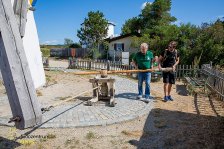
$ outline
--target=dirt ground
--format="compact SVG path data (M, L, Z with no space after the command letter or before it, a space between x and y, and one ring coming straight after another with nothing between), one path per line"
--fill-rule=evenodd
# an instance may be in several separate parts
M52 67L68 68L68 67L69 63L68 65L68 60L62 59L49 58L49 66Z
M162 100L163 95L161 90L152 91L156 97L154 100L155 107L147 115L131 121L121 123L107 126L102 126L78 128L50 129L30 129L21 131L11 127L0 126L0 148L16 148L20 149L24 148L31 149L35 148L40 149L62 149L66 148L101 149L109 148L114 149L151 148L220 148L224 148L224 103L214 98L208 98L201 96L194 98L188 95L182 82L177 82L173 89L174 101L164 102ZM89 76L83 77L75 77L72 75L59 72L46 72L48 84L46 88L42 88L37 91L40 101L47 104L68 96L68 91L61 93L56 93L58 90L63 89L63 86L69 86L74 89L77 83L80 87L73 93L82 92L87 87L92 88L86 84ZM151 83L151 86L159 86L162 90L162 82L158 82L154 83ZM0 84L0 95L5 93L3 86ZM56 85L55 91L51 91L51 86L53 86ZM24 137L25 133L28 136Z

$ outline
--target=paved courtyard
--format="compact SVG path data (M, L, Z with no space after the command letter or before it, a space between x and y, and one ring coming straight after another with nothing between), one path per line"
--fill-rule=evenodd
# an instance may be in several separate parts
M38 127L47 128L56 128L77 127L92 126L101 125L105 126L106 125L113 124L137 118L146 114L153 108L153 101L146 103L142 101L136 100L137 92L137 82L123 77L114 76L116 79L116 101L117 103L115 107L108 106L108 102L102 101L97 102L92 106L86 106L86 99L79 99L68 102L64 104L51 109L50 111L46 111L43 115L43 123ZM11 116L12 118L6 94L5 95L0 97L0 106L8 107L4 110L4 115L0 117L0 123L5 125L9 125L8 121ZM156 88L152 86L152 90L156 90ZM45 103L42 103L42 107L44 107Z

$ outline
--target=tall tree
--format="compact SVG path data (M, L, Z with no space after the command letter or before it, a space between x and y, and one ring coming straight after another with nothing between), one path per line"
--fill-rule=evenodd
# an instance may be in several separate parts
M69 39L70 38L65 38L64 41L64 46L67 47L71 46L73 44L73 40Z
M98 48L99 42L100 44L107 35L108 25L108 20L104 18L104 14L102 12L96 11L97 12L90 11L87 18L85 18L84 22L83 22L81 27L80 30L78 30L77 36L79 37L81 45L83 45L87 47L88 48Z
M141 19L138 17L134 17L132 18L127 20L123 26L122 29L122 34L127 34L135 32L139 32L137 31L142 28L141 23Z
M146 8L147 11L147 7L150 7L151 9L151 11L148 11L144 13L146 13L148 12L150 17L149 20L146 20L149 18L145 17L146 21L147 21L151 22L153 26L154 25L168 25L172 22L176 21L176 18L172 16L171 16L170 12L171 8L171 0L155 0L151 5L147 4L145 9L144 8L142 13L143 15ZM147 26L145 27L149 27L151 26Z
M202 28L201 29L199 36L197 38L197 43L196 41L197 47L197 49L203 49L204 53L206 53L206 56L202 56L201 63L208 63L213 60L214 64L220 64L224 65L224 60L223 56L224 50L224 27L221 21L219 20L215 21L217 22L211 24L206 27Z
M74 43L70 45L69 48L82 48L82 46L78 43Z
M134 32L140 28L143 33L152 34L157 34L154 32L154 28L157 26L165 26L169 25L173 22L176 21L176 18L172 16L171 16L170 12L171 8L171 0L156 0L152 3L147 3L145 7L142 9L141 14L138 15L140 16L134 17L126 21L122 28L122 34L131 33L129 32Z

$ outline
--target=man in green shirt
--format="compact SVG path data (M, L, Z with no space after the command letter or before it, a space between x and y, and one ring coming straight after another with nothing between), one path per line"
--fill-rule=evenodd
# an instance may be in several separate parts
M133 59L133 64L139 69L145 70L146 69L151 69L153 66L152 59L153 61L153 53L149 50L148 49L148 45L146 43L142 43L140 47L140 51L136 53ZM143 95L143 89L142 85L144 80L145 80L145 95L146 101L150 101L148 100L153 98L150 95L150 91L151 73L149 72L139 72L138 75L138 94L137 99L141 99Z

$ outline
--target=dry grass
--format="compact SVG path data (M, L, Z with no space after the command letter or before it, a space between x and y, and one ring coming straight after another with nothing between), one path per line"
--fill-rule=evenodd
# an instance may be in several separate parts
M60 97L59 101L60 100L65 100L72 97L73 96L68 96L66 97Z
M53 85L59 83L55 80L57 79L52 76L54 75L45 75L46 79L46 86L48 86Z
M123 130L121 133L127 136L131 137L132 136L137 137L141 137L143 133L143 131L129 131Z
M36 143L37 142L33 139L22 139L17 142L25 146L30 146Z
M41 96L43 96L42 92L38 90L36 90L36 93L38 97Z

